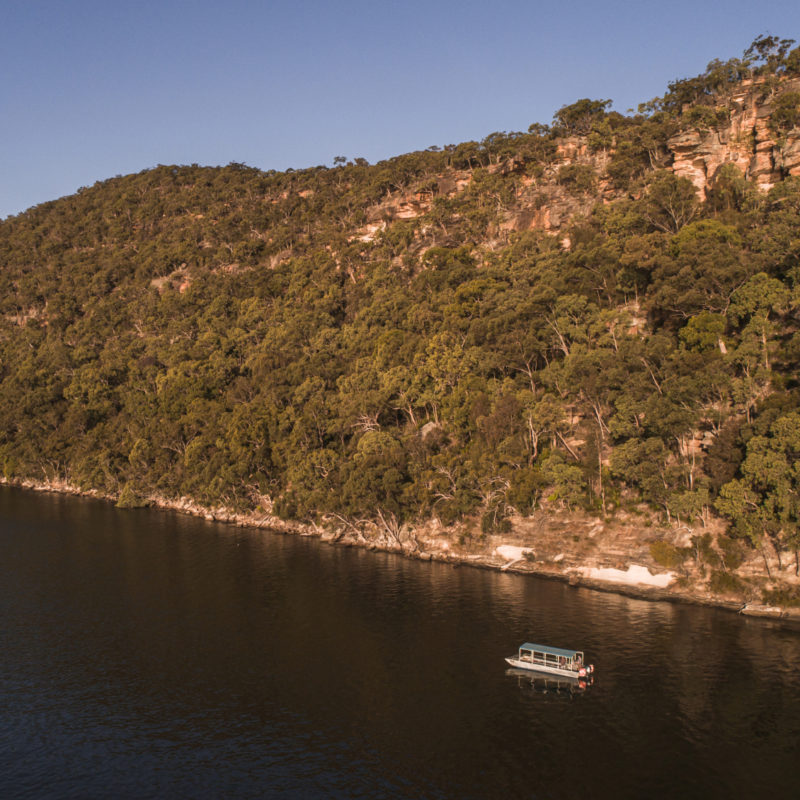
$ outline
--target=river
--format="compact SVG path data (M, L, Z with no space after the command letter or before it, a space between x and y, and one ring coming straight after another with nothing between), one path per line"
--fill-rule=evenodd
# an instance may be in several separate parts
M800 760L800 634L770 621L747 619L719 610L637 600L541 579L404 559L399 556L331 546L312 539L228 526L156 510L119 510L104 502L0 487L0 796L7 798L478 798L797 797ZM544 684L508 672L504 661L524 640L583 650L596 666L596 681L584 691Z

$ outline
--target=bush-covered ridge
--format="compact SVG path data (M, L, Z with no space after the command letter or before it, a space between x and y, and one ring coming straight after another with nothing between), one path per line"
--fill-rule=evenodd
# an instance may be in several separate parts
M713 125L729 91L744 77L757 77L753 90L783 97L776 129L786 135L797 128L799 103L782 89L784 78L800 73L799 51L788 41L762 36L744 58L710 65L704 76L671 84L668 93L629 118L608 110L608 101L580 101L557 112L552 128L534 125L528 133L495 133L484 140L404 155L372 166L360 159L298 171L264 172L234 163L224 168L165 166L99 184L0 223L0 457L5 476L56 479L118 495L128 504L153 494L239 508L272 507L285 518L373 520L390 532L415 519L473 519L485 531L502 529L513 512L528 514L538 507L584 508L606 516L627 505L646 503L668 518L701 523L717 512L729 517L734 532L754 543L796 550L800 542L798 364L800 353L800 178L787 178L763 195L733 167L720 169L704 201L690 182L671 173L667 140L682 128ZM580 213L555 236L506 224L545 209L554 196ZM564 137L578 137L587 161L563 161Z

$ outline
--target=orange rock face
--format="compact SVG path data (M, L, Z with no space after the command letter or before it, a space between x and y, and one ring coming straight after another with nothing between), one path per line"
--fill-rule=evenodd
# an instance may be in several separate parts
M762 82L745 81L730 100L730 119L728 123L711 130L702 131L694 130L684 131L669 140L668 145L674 159L672 168L675 173L692 181L701 195L705 194L718 170L725 164L731 163L738 167L746 178L754 182L761 191L767 191L784 177L800 174L800 131L794 129L778 140L769 125L776 93ZM780 83L780 93L800 90L800 79L787 79Z
M775 84L761 78L742 82L734 93L720 100L720 106L707 109L713 113L726 109L729 117L721 123L712 122L709 127L685 129L668 140L662 164L679 176L689 179L703 200L723 165L732 164L764 193L787 176L800 176L800 127L777 135L770 123L777 99L787 92L800 92L800 78L784 78ZM535 173L527 172L525 160L516 155L485 168L488 173L516 180L515 198L506 204L498 229L501 234L532 230L558 234L574 220L586 217L598 202L607 203L625 195L625 190L613 188L607 172L614 149L591 149L586 136L572 135L556 141L556 157ZM361 241L371 241L377 231L397 220L413 219L424 215L432 209L436 197L453 198L468 188L473 178L473 170L449 170L422 185L388 195L383 201L368 210L366 224L360 231ZM562 177L566 168L583 168L592 172L596 179L582 191L574 190ZM561 244L569 250L569 242Z

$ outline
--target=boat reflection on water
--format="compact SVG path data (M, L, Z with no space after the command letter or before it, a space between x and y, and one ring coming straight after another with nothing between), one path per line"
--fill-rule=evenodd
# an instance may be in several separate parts
M595 678L591 675L584 677L569 677L549 675L545 673L536 673L526 669L508 668L505 674L516 678L518 686L521 690L537 694L556 696L571 697L583 694L593 683Z

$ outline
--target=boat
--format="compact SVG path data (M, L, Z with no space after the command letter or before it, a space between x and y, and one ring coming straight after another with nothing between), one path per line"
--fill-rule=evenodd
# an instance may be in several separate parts
M562 676L568 678L584 678L594 672L594 665L586 664L583 652L529 643L524 643L519 647L517 655L506 658L506 662L515 668Z

